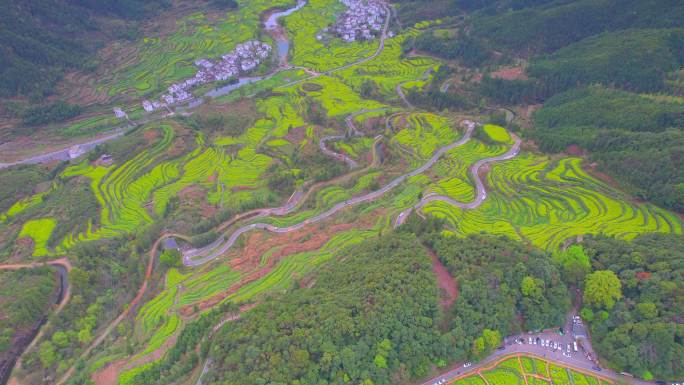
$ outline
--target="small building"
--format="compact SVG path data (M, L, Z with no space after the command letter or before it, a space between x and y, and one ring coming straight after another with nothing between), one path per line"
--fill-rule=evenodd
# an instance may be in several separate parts
M114 113L116 118L126 118L127 116L127 115L122 109L118 107L114 107L113 110Z
M179 250L179 246L177 243L176 239L173 237L166 237L162 242L162 248L165 250Z

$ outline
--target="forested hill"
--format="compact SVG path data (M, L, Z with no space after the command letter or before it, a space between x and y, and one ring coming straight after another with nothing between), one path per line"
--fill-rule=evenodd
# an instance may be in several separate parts
M684 210L684 162L681 136L684 128L684 50L684 2L672 0L529 0L458 0L451 2L441 2L443 23L433 30L428 29L404 45L405 50L415 49L448 59L462 67L461 81L466 84L451 92L487 99L491 103L527 111L526 106L542 104L545 106L532 117L533 127L527 127L527 136L533 138L542 150L552 152L584 150L591 161L631 194L678 211ZM406 20L420 1L401 2L400 8ZM459 13L460 18L448 17Z
M103 1L89 0L28 0L22 1L0 0L0 83L0 97L23 95L39 99L52 92L66 69L88 69L94 66L92 55L95 49L109 39L131 37L135 36L135 27L126 21L147 17L170 4L169 0L107 0Z

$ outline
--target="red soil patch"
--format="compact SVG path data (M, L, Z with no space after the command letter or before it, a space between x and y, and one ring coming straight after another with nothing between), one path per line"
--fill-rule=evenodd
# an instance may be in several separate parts
M440 305L446 309L450 308L458 297L458 285L446 268L439 259L434 252L429 251L432 259L432 268L437 280L438 286L445 295L440 300Z
M306 139L306 126L302 126L291 129L283 138L293 144L299 144L305 137Z
M205 196L204 190L198 186L194 185L183 188L178 195L182 202L200 200Z
M647 280L651 278L652 274L653 273L647 272L637 272L636 274L636 278L640 280Z
M118 385L118 377L120 370L125 366L126 360L122 359L109 364L91 375L91 380L97 385Z
M505 67L489 74L492 78L508 80L527 80L528 78L524 71L524 67Z
M151 143L156 139L159 137L159 131L157 130L151 129L153 130L146 130L143 134L144 139L149 143Z
M584 155L584 151L577 145L576 144L572 144L567 147L565 152L570 155L575 156L580 156Z
M233 186L231 189L232 192L244 191L249 190L254 190L254 187L248 186Z
M211 183L217 182L216 181L218 177L218 172L215 172L207 178L207 181Z
M180 313L186 317L190 316L195 313L195 308L202 310L210 308L216 305L245 285L261 278L270 273L278 261L289 255L319 249L335 234L358 226L360 225L348 223L331 226L323 231L320 227L313 229L307 229L285 234L274 236L264 242L262 233L256 233L249 237L240 257L229 261L231 267L248 273L238 282L226 290L200 302L186 306L180 309ZM264 266L259 268L261 256L266 252L284 245L273 252ZM312 236L304 241L307 236Z

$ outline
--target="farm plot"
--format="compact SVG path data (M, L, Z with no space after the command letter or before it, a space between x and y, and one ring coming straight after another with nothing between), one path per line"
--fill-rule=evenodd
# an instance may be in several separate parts
M580 159L574 158L563 159L556 163L545 157L529 154L521 154L515 159L493 165L486 181L491 191L482 205L475 210L463 210L441 202L433 202L425 207L424 211L445 218L459 235L483 232L506 235L514 239L524 238L539 247L551 250L562 244L566 239L585 234L604 234L629 239L646 232L665 232L682 233L681 221L672 214L653 205L629 202L623 194L586 174L581 168Z
M137 155L130 160L118 167L94 167L84 163L78 166L65 170L63 176L72 176L81 175L87 177L91 180L91 186L98 201L102 208L100 223L101 227L92 232L88 231L77 238L81 240L88 240L115 236L132 232L138 229L144 224L151 223L153 219L145 208L154 190L178 177L178 170L170 163L159 163L160 158L170 146L174 135L173 129L169 126L161 125L162 137L152 148ZM61 244L62 248L69 248L73 239L68 238Z
M410 32L386 39L384 48L380 55L369 61L335 73L335 75L342 77L344 82L358 89L366 81L371 81L377 85L381 94L386 97L393 98L397 97L395 88L403 83L406 87L421 86L426 82L422 79L428 71L434 69L438 64L435 60L427 57L413 57L403 58L402 45L403 41L416 35L417 30L411 30Z
M513 141L506 129L500 126L491 124L486 124L482 127L485 132L493 141L501 143L512 144Z
M34 246L33 256L37 257L51 255L51 252L47 246L48 241L57 223L53 218L43 218L39 219L31 220L25 222L19 235L19 237L29 237L33 240Z
M565 367L554 364L534 357L522 356L518 357L513 357L500 362L494 367L483 370L451 383L455 385L484 385L484 378L489 385L570 385L574 383L574 385L599 385L599 379L590 375L582 374ZM551 381L544 380L548 375L546 371L546 365L549 365L551 374ZM607 385L611 383L603 381ZM536 374L530 371L535 371L536 367Z
M326 42L317 40L316 36L335 21L336 15L343 12L345 8L339 0L320 0L318 1L309 1L306 6L291 15L281 19L286 29L289 38L292 43L290 63L310 68L316 71L321 72L342 66L371 55L378 47L378 41L361 41L350 43L345 43L340 39L334 38Z
M406 149L416 158L411 166L416 167L432 156L437 149L454 142L461 136L459 130L455 128L454 122L447 118L431 113L412 113L404 117L395 117L392 126L399 130L389 142L394 145L398 145ZM400 122L405 118L405 123Z
M230 51L239 43L260 37L262 28L259 16L261 12L273 7L287 7L294 4L291 0L252 0L240 2L239 10L227 13L216 22L200 11L177 21L170 34L143 37L134 47L122 46L117 51L119 65L103 74L99 87L105 88L110 96L127 95L138 98L143 96L154 95L167 87L172 83L194 75L196 71L195 60L203 58L216 58Z

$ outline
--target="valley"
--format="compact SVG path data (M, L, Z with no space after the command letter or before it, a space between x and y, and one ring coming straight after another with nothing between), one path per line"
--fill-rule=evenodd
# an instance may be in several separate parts
M85 384L108 385L167 384L455 384L512 385L647 384L659 380L676 381L684 367L675 355L681 351L681 258L682 218L674 197L651 200L639 184L613 180L617 154L600 153L609 130L675 134L683 108L678 97L604 89L597 83L547 96L533 81L551 81L553 55L533 64L530 78L497 78L495 72L525 58L497 46L488 47L486 60L474 40L504 14L459 8L458 14L422 19L414 1L352 0L248 1L187 4L178 0L139 26L146 36L124 42L116 39L102 49L88 88L102 97L84 104L89 113L36 127L31 134L19 123L0 146L0 269L40 279L42 301L58 300L35 307L34 335L12 350L8 384ZM592 356L560 356L510 338L565 328L568 314L580 314L594 337L583 340ZM581 117L583 109L600 108L599 96L623 109L590 119ZM642 351L655 352L636 363L634 351L618 344L618 331L629 334ZM567 138L554 129L565 126L590 153L559 147ZM2 315L0 337L18 341L13 318ZM0 309L16 309L10 288L0 285ZM650 338L674 341L656 348L643 339L647 322L657 323ZM592 298L592 279L607 290ZM460 51L439 50L439 44L459 46ZM50 290L49 275L59 279Z

